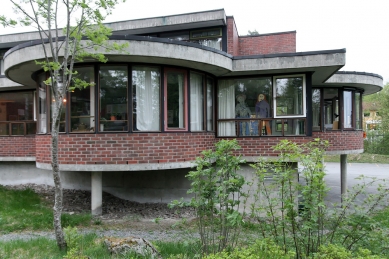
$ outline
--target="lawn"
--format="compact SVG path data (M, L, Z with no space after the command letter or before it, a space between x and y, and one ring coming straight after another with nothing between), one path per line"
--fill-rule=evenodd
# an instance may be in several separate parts
M374 163L389 164L389 155L370 154L366 153L363 153L359 154L351 154L347 156L347 162L352 163ZM325 162L340 162L340 155L327 155L323 158Z

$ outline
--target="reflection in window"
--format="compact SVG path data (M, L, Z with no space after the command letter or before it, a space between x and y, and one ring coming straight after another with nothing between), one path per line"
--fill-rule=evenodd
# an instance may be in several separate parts
M214 114L213 105L213 96L214 84L213 79L212 79L208 77L207 80L207 131L213 131L213 118Z
M312 130L314 131L318 131L320 130L321 122L321 114L320 110L321 100L321 93L320 89L313 89L312 92L312 118L313 126Z
M203 120L204 114L204 95L203 90L204 92L203 81L203 77L201 74L193 73L193 71L190 75L190 119L191 131L201 131L203 130L204 118Z
M160 72L158 68L135 66L137 67L133 67L132 75L133 95L133 131L160 131Z
M277 117L288 116L305 116L305 112L304 105L305 107L304 93L305 89L304 84L304 76L295 76L293 77L287 77L279 78L279 77L275 79L275 109Z
M70 109L71 113L70 120L70 128L71 132L94 132L94 121L95 117L94 110L95 112L94 89L95 89L94 82L94 71L92 67L87 67L83 68L78 68L77 70L78 74L74 76L92 85L81 89L77 88L70 93Z
M33 120L33 113L34 115L33 106L34 108L33 91L21 91L16 92L0 92L0 135L16 135L35 134L35 123Z
M63 101L63 104L62 109L60 113L60 119L59 128L59 132L65 132L66 130L66 115L65 117L66 111L66 104L67 102L66 97ZM51 116L52 116L53 109L54 109L55 99L53 96L52 89L51 91L51 108L50 112ZM52 126L52 124L50 122L50 129ZM51 121L51 119L52 117L50 117L50 121Z
M250 79L219 80L218 97L218 119L230 119L234 118L243 119L251 118L262 119L266 119L272 117L272 109L270 100L272 99L272 86L270 78L254 78ZM264 121L263 120L260 126L258 120L252 121L239 121L238 134L240 136L258 135L263 128L266 135L272 135L272 127L268 120ZM218 136L236 136L235 127L235 122L231 121L218 121Z
M352 106L352 92L350 91L344 91L343 94L343 103L344 111L343 115L344 121L344 128L352 128L352 113L353 115Z
M167 126L168 128L183 129L187 129L186 120L187 122L185 95L186 97L186 74L184 71L176 70L168 70L165 75L166 95L166 101L165 108L166 106Z
M323 91L324 114L324 126L326 130L335 130L339 129L339 106L338 93L338 89L334 88L324 88Z
M361 106L361 97L362 97L360 92L356 92L355 95L355 109L356 117L355 115L356 121L356 129L362 129L361 111L362 107Z
M128 79L127 66L101 66L99 72L100 93L99 112L99 131L128 131L128 112L127 83Z
M40 133L47 133L47 101L47 96L46 91L47 87L45 83L44 82L42 82L46 80L46 76L47 75L43 74L39 76L38 100L38 127L37 132Z

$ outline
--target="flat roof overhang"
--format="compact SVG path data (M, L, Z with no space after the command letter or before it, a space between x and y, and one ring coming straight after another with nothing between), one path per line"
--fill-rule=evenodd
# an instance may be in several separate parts
M158 38L138 36L114 36L111 41L119 43L129 42L129 45L125 52L108 52L101 50L108 58L110 62L127 62L179 66L198 70L206 72L218 77L242 76L251 75L255 76L262 75L287 74L298 73L312 73L313 84L320 84L329 78L345 64L345 49L310 52L288 53L243 57L234 57L224 52L203 46L197 44ZM16 46L6 53L4 58L5 72L8 78L23 85L35 85L31 75L42 68L38 65L34 61L44 59L44 53L41 45L39 41L33 41ZM88 60L88 62L93 62L93 60Z
M28 89L32 87L25 86L17 83L3 76L0 76L0 91L13 90L19 90Z
M109 23L105 23L106 26L112 29L113 35L124 35L147 34L169 31L184 30L209 27L222 26L226 25L226 15L224 9L217 9L219 10L214 10L190 13L166 16L132 20L122 21ZM40 36L38 32L25 32L13 34L0 35L0 49L8 49L23 43L40 39ZM59 36L62 36L62 30L59 31Z
M381 91L383 88L383 78L379 75L371 73L351 71L339 71L332 76L324 83L320 84L316 84L313 86L328 87L345 87L356 88L364 90L364 94L367 95L375 93Z

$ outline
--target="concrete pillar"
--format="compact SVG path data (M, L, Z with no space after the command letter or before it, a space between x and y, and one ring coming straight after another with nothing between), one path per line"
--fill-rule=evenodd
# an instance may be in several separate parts
M101 215L102 213L102 172L91 172L91 209L92 215Z
M341 174L340 178L341 182L341 192L342 198L345 194L346 194L347 188L347 154L343 154L341 155L340 156ZM342 199L342 203L343 202L343 198Z

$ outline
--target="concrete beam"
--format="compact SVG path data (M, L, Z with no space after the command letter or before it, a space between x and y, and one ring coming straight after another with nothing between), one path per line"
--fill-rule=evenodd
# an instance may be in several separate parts
M102 213L102 172L91 172L91 209L92 215L101 215Z

